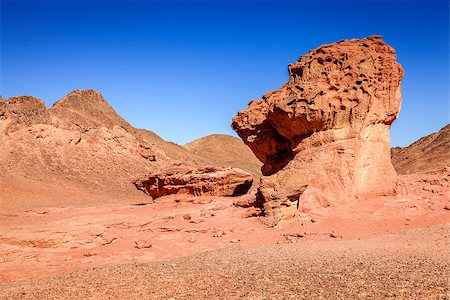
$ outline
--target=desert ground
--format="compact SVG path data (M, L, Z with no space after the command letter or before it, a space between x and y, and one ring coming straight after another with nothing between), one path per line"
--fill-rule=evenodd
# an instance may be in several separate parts
M67 273L44 279L18 282L13 284L2 284L2 299L210 299L376 299L446 299L449 294L449 268L448 225L435 225L362 240L330 240L318 242L305 242L296 240L288 244L283 243L274 245L238 247L204 252L180 258L147 263L131 262L114 266Z
M49 206L21 209L3 210L1 216L1 299L136 299L141 298L164 299L219 299L227 298L270 299L349 298L375 298L430 299L449 294L450 257L449 230L450 204L444 187L436 183L442 174L433 174L425 181L417 182L418 175L405 175L405 185L417 194L372 205L366 203L333 209L326 209L313 217L306 215L276 228L265 225L254 213L254 209L238 207L233 203L245 200L228 197L183 197L171 196L154 203L131 202L124 204L102 204L102 199L95 205L64 207Z

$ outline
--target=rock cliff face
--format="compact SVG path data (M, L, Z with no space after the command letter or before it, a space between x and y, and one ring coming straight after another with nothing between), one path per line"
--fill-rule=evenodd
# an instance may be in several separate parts
M404 69L397 63L394 49L383 42L382 37L374 36L359 40L353 39L322 46L301 57L299 61L288 66L290 80L278 90L267 93L260 99L250 102L249 107L233 118L232 127L264 164L262 170L264 176L260 182L258 203L275 226L282 219L296 214L298 209L307 210L311 207L337 205L384 195L396 194L396 173L390 161L390 126L397 117L401 106L401 81Z
M169 169L162 173L158 173L145 176L143 179L136 180L134 183L137 188L143 191L153 198L153 199L173 194L188 194L196 196L208 195L213 196L239 196L247 193L252 185L253 179L251 174L236 168L220 168L211 166L197 169L182 167L177 167Z

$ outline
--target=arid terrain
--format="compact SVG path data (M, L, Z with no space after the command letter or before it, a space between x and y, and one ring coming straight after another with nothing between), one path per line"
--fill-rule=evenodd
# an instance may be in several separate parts
M117 114L100 93L92 90L75 90L48 108L40 99L29 96L14 97L0 101L0 299L375 299L450 299L450 194L449 125L404 148L389 148L389 130L399 113L403 70L396 60L395 51L377 36L364 39L343 41L314 49L289 66L290 80L278 90L267 93L233 118L232 126L243 140L224 135L211 135L181 146L163 140L151 131L135 128Z
M450 291L448 287L449 266L446 260L450 254L448 245L449 229L448 224L409 230L370 239L311 242L296 241L282 244L233 248L206 252L176 259L147 263L131 263L104 268L94 268L80 272L66 273L56 277L1 285L4 299L77 299L82 298L109 299L287 299L436 299L448 297Z

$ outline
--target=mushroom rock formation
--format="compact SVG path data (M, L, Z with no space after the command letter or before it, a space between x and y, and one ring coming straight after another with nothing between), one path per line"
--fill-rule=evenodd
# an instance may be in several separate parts
M295 215L298 209L305 211L313 207L324 207L344 204L396 193L396 174L390 159L390 125L398 116L401 104L401 81L404 69L396 61L395 51L378 36L372 36L361 40L353 39L322 46L311 51L289 66L289 81L278 90L266 93L261 99L251 101L248 108L240 112L233 118L232 127L263 163L262 171L265 176L261 179L257 202L274 226L284 218Z
M175 194L188 194L196 196L208 195L215 196L239 196L247 193L252 185L253 179L251 174L237 168L225 167L220 168L211 166L195 169L188 167L181 166L171 168L162 173L152 174L146 176L142 179L134 181L135 186L146 193L154 199L160 197Z

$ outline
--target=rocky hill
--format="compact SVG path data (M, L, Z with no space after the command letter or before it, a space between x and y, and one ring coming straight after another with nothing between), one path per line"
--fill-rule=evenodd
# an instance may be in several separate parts
M242 141L242 140L232 136L223 134L215 134L206 136L184 145L185 148L191 152L199 156L211 164L219 166L235 167L249 172L259 178L261 175L261 168L262 164L253 153Z
M202 159L176 144L165 141L151 131L135 128L118 115L114 110L98 92L91 90L76 90L56 102L50 109L40 99L28 96L12 97L0 102L0 187L2 207L19 203L30 205L37 204L41 205L64 202L73 205L79 202L113 201L119 199L133 202L147 197L133 186L132 179L145 174L181 164L190 167L194 167L206 164Z
M409 146L407 147L396 147L391 149L392 162L396 171L400 174L408 174L428 172L442 169L450 166L450 123L439 131L421 138Z

